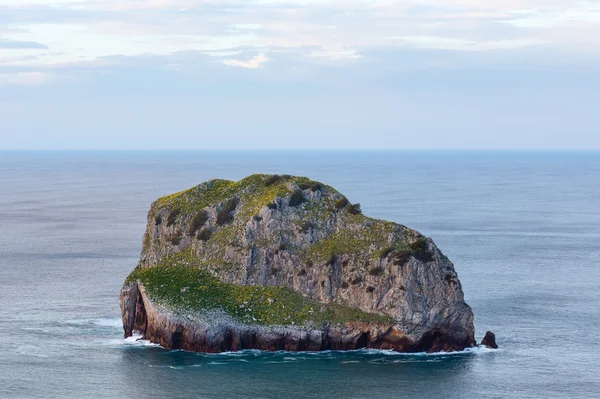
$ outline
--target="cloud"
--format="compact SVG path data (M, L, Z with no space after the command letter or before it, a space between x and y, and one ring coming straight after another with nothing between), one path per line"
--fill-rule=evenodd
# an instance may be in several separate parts
M306 54L317 64L322 59L353 60L370 49L390 46L394 38L416 38L396 41L396 45L469 51L476 49L502 50L509 46L517 46L543 42L556 47L567 47L564 37L573 42L590 43L590 35L600 37L600 20L597 4L573 0L492 0L484 2L472 0L429 0L426 5L420 0L403 0L387 1L357 0L350 3L340 0L305 1L293 0L141 0L120 1L114 0L0 0L0 32L5 40L30 44L27 50L37 49L40 53L39 62L45 64L86 61L113 55L136 56L142 54L168 54L186 50L223 51L238 47L251 47L257 52L271 52L274 48L309 49ZM254 63L232 59L226 65L254 68ZM554 32L530 28L538 26L553 26ZM600 53L600 48L593 44L582 47ZM44 52L45 48L33 45L43 42L52 52ZM580 22L586 24L587 30L577 26ZM13 31L4 31L9 25Z
M586 57L590 54L600 55L600 8L591 2L576 0L437 0L398 0L391 1L357 0L350 4L343 0L132 0L125 2L114 0L0 0L0 66L22 67L27 70L58 69L104 62L109 58L113 64L125 64L125 57L156 55L171 57L164 65L178 64L180 71L188 70L187 65L176 60L178 54L185 52L200 52L213 57L213 63L223 69L227 66L257 69L270 60L265 54L294 53L296 65L304 75L325 65L338 67L368 63L373 68L391 68L381 50L391 54L411 49L437 50L443 66L447 51L470 52L502 52L510 49L543 47L547 53L578 52L578 57ZM272 69L281 68L285 65L277 56L277 62ZM243 48L242 54L260 54L245 60L239 50ZM287 71L292 74L295 67L286 65Z
M52 76L49 74L41 72L19 72L10 74L4 73L5 74L0 73L0 86L5 85L23 85L27 86L38 85L44 84L48 82Z
M586 143L579 131L597 137L593 129L600 124L594 110L600 91L600 21L597 0L381 0L29 0L0 0L0 125L13 135L0 135L0 147L81 145L86 148L134 148L141 145L162 149L182 143L201 147L222 146L222 134L235 137L228 145L243 147L261 145L294 145L293 140L280 141L282 125L292 131L288 136L311 135L305 142L321 146L474 146L485 136L494 136L496 145L510 145L507 135L515 146L547 145L550 132L565 139L554 141L556 147ZM90 142L71 140L93 134L99 139ZM257 127L249 137L247 126ZM563 133L568 120L569 134Z
M354 49L352 50L326 51L311 51L307 56L313 57L324 58L335 61L344 60L360 59L362 56L356 52L358 51Z
M48 49L48 46L41 43L30 41L22 41L6 40L0 38L0 49Z
M430 49L450 50L469 51L487 51L494 50L513 49L543 44L544 40L534 39L518 39L496 40L484 41L480 42L469 40L447 37L423 36L408 36L404 37L394 38L403 42L412 47Z
M586 24L600 26L600 5L593 5L586 2L575 7L567 7L562 9L542 10L538 9L530 10L513 14L514 18L505 22L519 28L547 29L574 26L581 26Z
M235 59L224 60L223 63L226 65L253 69L257 69L263 64L271 60L263 54L258 54L260 55L255 56L248 61L235 60Z

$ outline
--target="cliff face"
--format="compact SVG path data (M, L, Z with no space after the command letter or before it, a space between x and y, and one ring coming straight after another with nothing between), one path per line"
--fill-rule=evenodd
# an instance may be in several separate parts
M341 194L331 187L301 177L254 175L237 182L212 180L186 191L159 199L151 206L139 265L127 279L121 293L121 306L126 337L138 330L147 338L166 347L213 352L251 348L270 350L300 350L353 349L366 347L413 351L461 350L474 344L473 313L465 302L461 286L452 263L442 254L431 240L402 225L366 217Z

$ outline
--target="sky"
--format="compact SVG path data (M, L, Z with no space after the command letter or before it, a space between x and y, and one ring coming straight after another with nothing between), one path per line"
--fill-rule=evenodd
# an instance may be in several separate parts
M600 149L600 1L553 0L194 0L0 0L0 150L27 149L508 149Z

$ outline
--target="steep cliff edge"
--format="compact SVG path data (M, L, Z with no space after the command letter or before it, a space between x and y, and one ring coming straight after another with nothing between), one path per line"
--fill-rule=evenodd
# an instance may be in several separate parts
M404 226L363 216L360 210L332 187L301 177L269 175L253 175L239 181L212 180L185 191L158 199L150 208L140 261L123 286L120 299L125 337L136 331L167 348L214 352L244 349L285 350L311 350L377 348L408 352L461 350L475 345L472 311L466 303L453 264L442 254L431 240Z

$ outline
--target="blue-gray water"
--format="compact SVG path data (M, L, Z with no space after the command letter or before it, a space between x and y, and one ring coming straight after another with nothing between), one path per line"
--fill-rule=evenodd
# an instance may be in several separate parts
M309 153L182 152L178 153L0 153L0 397L79 398L124 397L149 398L225 397L300 398L333 397L347 398L428 397L482 398L486 397L533 398L598 397L600 391L598 335L600 320L600 153L319 152ZM441 356L404 356L377 352L306 354L248 352L228 355L206 355L170 351L123 340L119 322L118 295L122 281L137 262L147 209L154 199L215 177L237 179L258 171L306 175L332 185L363 206L365 214L400 222L431 236L455 264L468 303L473 307L478 341L488 328L496 333L501 350Z

